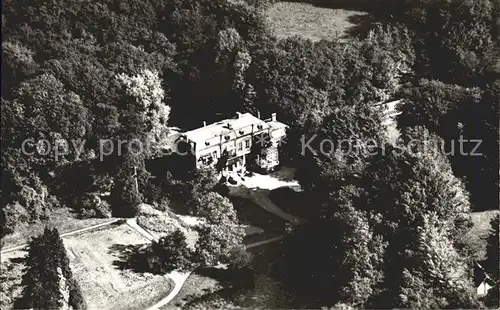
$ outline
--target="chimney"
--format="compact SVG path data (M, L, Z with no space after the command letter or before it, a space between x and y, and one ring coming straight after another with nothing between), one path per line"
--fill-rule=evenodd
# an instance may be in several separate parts
M271 121L276 121L276 113L272 113L271 116Z
M235 112L237 113L237 118L240 119L242 115L243 114L239 112Z
M260 111L257 111L257 118L260 119Z
M203 121L203 127L206 127L206 121Z

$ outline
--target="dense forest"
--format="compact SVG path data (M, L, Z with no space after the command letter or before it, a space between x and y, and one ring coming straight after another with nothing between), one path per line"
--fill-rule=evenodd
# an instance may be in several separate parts
M469 212L498 208L498 177L500 74L498 38L500 3L496 0L433 1L409 0L372 11L379 23L368 34L344 42L336 38L314 42L298 37L279 40L273 36L262 13L265 1L191 0L5 0L2 16L3 41L1 123L2 237L25 224L46 220L57 208L69 208L82 217L99 217L111 213L119 218L136 215L138 203L160 201L169 189L146 168L172 126L189 129L243 112L277 113L280 120L289 125L288 143L281 151L295 169L309 201L308 224L292 229L286 239L282 269L276 271L296 297L296 305L311 307L349 306L367 308L402 307L473 308L482 303L474 295L470 271L473 250L463 237L470 228ZM377 141L378 147L389 151L372 156L361 148L356 152L300 155L301 137L315 135L337 141L353 139ZM477 156L437 154L433 151L393 153L394 148L409 148L438 143L449 149L460 138L482 140ZM405 99L397 122L402 135L394 146L387 141L379 102L399 98ZM146 153L125 149L122 154L102 155L102 141L135 140L152 146ZM467 154L476 144L465 144ZM420 142L410 147L409 140Z

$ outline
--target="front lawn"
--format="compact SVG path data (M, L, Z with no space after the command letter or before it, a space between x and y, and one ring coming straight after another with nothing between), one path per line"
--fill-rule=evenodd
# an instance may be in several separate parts
M237 212L240 223L247 225L255 226L263 229L267 233L282 233L285 228L286 221L267 211L249 199L238 197L230 196L228 197L232 202L234 207Z
M271 191L269 194L269 198L280 208L284 211L298 217L305 219L309 218L311 215L312 209L309 202L307 200L304 195L304 192L298 192L291 189L287 187L281 187Z

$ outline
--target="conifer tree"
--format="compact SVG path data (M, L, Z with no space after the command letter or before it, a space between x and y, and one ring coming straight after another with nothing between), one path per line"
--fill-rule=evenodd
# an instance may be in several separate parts
M23 308L46 309L53 309L60 308L67 304L74 309L86 309L86 303L82 295L81 290L77 282L73 278L65 248L58 232L56 228L50 229L46 227L42 235L34 238L30 241L27 259L27 271L23 277L23 286L24 284L23 297L17 302L17 306ZM69 293L66 300L62 291L66 291Z

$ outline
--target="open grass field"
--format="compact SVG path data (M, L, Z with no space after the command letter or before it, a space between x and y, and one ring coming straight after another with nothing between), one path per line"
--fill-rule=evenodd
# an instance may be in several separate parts
M90 309L143 309L154 304L167 295L172 288L172 283L162 275L155 275L147 273L139 273L126 266L125 262L134 249L150 241L126 224L117 224L119 223L80 234L65 237L63 241L67 251L73 273L75 277L81 286L84 296ZM27 254L26 250L18 250L2 254L1 258L2 272L2 305L1 309L10 309L15 301L20 295L22 290L21 281L25 265L23 257Z
M148 273L140 273L128 268L125 263L127 257L133 250L150 241L126 224L121 224L79 235L71 236L64 239L64 243L67 250L73 272L81 287L90 309L143 309L154 304L169 293L173 284L162 275L155 275Z
M296 35L316 41L323 39L333 39L337 37L345 39L350 37L359 30L360 30L369 18L368 14L363 11L353 9L333 8L319 7L312 4L305 3L283 2L277 2L269 7L266 13L266 16L269 24L278 38L284 38Z

